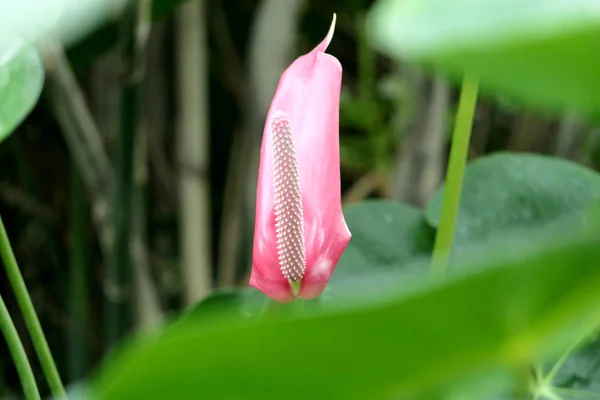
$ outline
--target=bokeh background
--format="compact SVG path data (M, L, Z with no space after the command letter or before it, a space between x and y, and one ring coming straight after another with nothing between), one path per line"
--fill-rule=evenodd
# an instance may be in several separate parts
M149 7L142 16L117 14L65 48L50 42L44 55L46 82L40 102L14 135L0 146L0 211L60 371L68 385L88 375L114 343L134 330L154 327L220 287L247 284L251 255L256 175L264 118L281 73L293 59L311 50L326 34L334 12L338 15L335 35L328 52L340 59L344 69L340 117L341 169L344 205L372 198L391 198L422 207L443 179L459 86L417 66L399 63L377 53L370 45L363 24L371 0L139 0L133 12ZM508 99L483 95L478 103L469 159L499 150L552 154L598 168L600 161L597 130L570 113L549 116L515 106ZM5 343L0 340L0 398L13 398L21 389ZM0 288L22 337L26 337L24 324L5 276L1 275ZM47 393L46 381L38 375L38 385ZM28 353L34 355L30 342L24 341ZM106 233L112 222L116 231Z

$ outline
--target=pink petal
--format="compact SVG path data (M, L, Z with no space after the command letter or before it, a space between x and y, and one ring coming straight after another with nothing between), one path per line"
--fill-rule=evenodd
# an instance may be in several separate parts
M273 214L274 203L273 166L273 146L270 125L272 115L279 110L286 113L291 123L296 153L304 213L305 245L307 262L305 275L302 280L299 297L306 299L312 298L321 294L351 236L344 219L341 206L339 143L339 101L341 88L342 66L336 58L324 52L332 39L335 23L335 17L325 39L309 53L300 57L283 73L268 114L262 143L258 182L253 268L253 273L250 284L276 299L290 300L283 294L285 286L291 298L290 287L279 268Z

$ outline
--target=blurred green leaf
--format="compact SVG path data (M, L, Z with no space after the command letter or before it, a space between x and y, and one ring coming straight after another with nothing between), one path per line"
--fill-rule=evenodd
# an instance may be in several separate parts
M359 290L337 310L331 309L297 318L283 317L274 319L232 322L228 325L208 326L191 318L159 339L153 338L140 342L107 360L91 383L93 399L160 398L265 399L274 398L298 399L315 398L342 399L369 399L380 398L413 399L428 395L445 386L456 387L456 379L479 375L487 381L505 368L525 365L529 361L556 354L592 328L600 316L600 271L596 263L600 255L600 240L597 234L551 235L545 230L531 232L527 239L519 237L502 244L486 245L468 268L455 269L445 280L427 284L422 280L406 280L404 287L381 293L379 302L366 305ZM495 385L489 385L488 390L498 389Z
M0 142L10 135L14 130L30 112L37 102L42 90L44 78L44 68L41 60L36 50L31 46L22 41L11 41L0 46Z
M468 164L465 173L454 242L455 251L459 252L470 243L483 241L504 235L511 230L551 224L568 217L580 225L588 222L583 213L594 203L600 199L600 174L573 162L545 156L530 154L497 153L492 155L479 158ZM443 185L435 193L427 206L427 219L434 226L439 225L444 189Z
M352 234L352 238L337 266L323 295L324 298L334 297L344 291L351 294L355 290L364 290L370 287L376 292L387 286L391 290L402 282L403 275L389 275L390 271L401 270L408 274L421 274L427 271L427 266L411 264L414 260L428 257L433 250L434 231L427 223L422 211L410 205L391 201L372 200L344 207L345 219Z
M380 50L394 57L430 65L460 79L465 72L479 76L482 88L513 97L526 105L555 110L573 107L587 113L600 112L600 81L598 75L600 59L597 55L600 26L600 3L594 0L486 0L459 0L450 2L445 0L379 0L371 9L368 24L372 40Z
M245 288L235 287L217 289L206 298L200 301L181 316L177 322L178 324L185 323L189 320L202 321L208 325L213 325L235 319L243 319L256 317L264 307L267 297L257 290L250 287Z
M6 1L0 2L0 39L3 40L17 36L30 39L34 39L44 34L54 27L62 11L66 1L73 1L71 0L22 0L18 1ZM90 0L88 2L97 2L100 0Z
M0 40L16 37L24 38L33 42L39 39L45 39L52 37L59 40L66 45L78 40L99 26L115 16L115 12L120 10L128 0L21 0L17 1L6 1L0 2Z

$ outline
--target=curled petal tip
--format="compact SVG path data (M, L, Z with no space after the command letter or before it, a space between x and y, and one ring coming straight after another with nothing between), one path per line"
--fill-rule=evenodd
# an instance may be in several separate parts
M335 29L337 17L336 13L333 13L333 16L331 24L329 30L327 34L327 43L329 46L329 44L333 37Z
M325 52L325 51L329 45L333 37L336 25L337 16L334 12L331 24L328 32L326 36L322 42L317 46L316 50L320 52Z

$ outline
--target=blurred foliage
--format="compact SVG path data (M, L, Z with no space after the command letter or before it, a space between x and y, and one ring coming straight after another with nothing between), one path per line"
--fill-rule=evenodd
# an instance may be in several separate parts
M450 393L460 387L462 396L470 391L459 382L485 371L488 375L481 380L489 382L490 375L500 378L514 366L545 357L570 344L593 327L600 301L600 293L596 289L600 277L594 261L600 256L597 229L593 234L573 235L568 241L554 232L531 230L537 239L524 242L520 236L500 244L487 244L476 250L477 257L454 268L459 271L443 282L431 285L419 278L405 279L402 286L381 287L375 301L357 287L353 287L352 298L293 319L290 315L251 321L236 319L223 326L204 324L200 314L165 331L160 338L152 337L111 358L103 367L92 388L93 398L114 399L154 396L184 398L191 393L201 393L212 398L278 398L290 389L289 376L302 377L304 384L298 386L285 397L298 399L314 396L333 399L356 398L430 398L441 387L449 387ZM498 379L495 385L471 387L483 397L501 387L504 379ZM233 375L237 384L227 384Z
M7 137L29 113L36 103L41 93L43 83L44 71L39 55L31 46L22 41L16 41L0 46L0 98L11 100L1 103L0 108L0 142Z
M491 155L479 158L469 164L465 172L464 191L460 206L454 245L457 252L462 251L470 243L489 240L509 234L513 231L534 226L545 226L558 222L563 223L562 215L581 224L594 223L583 218L580 222L573 214L583 212L600 200L600 175L594 171L572 162L551 157L532 154L504 153L498 152ZM427 208L427 219L434 226L439 225L444 187L442 186L433 196Z
M596 78L600 61L594 54L600 16L600 8L591 0L555 0L522 2L518 0L494 1L462 0L450 3L444 0L380 0L373 9L369 26L376 46L391 55L443 69L459 80L466 70L478 76L484 90L505 94L527 105L558 111L571 106L590 116L597 116L600 111L600 84Z
M595 116L600 108L596 48L600 7L588 0L503 1L385 0L304 1L294 57L307 52L321 39L335 11L338 27L328 51L340 60L344 68L340 115L343 192L350 198L343 212L353 236L321 298L305 303L303 312L294 305L272 305L260 292L246 286L248 265L235 265L239 285L219 288L191 309L183 310L179 257L179 211L174 188L178 166L174 156L177 113L175 12L184 0L155 0L152 4L153 35L148 46L160 56L146 59L153 78L145 81L142 112L146 124L160 110L164 115L162 133L149 146L144 218L151 270L168 322L154 332L140 332L109 351L102 338L105 264L92 218L90 199L85 199L55 115L45 97L25 119L40 95L44 71L33 48L23 47L11 57L0 56L0 99L11 99L0 104L0 141L17 129L0 147L0 210L60 371L69 371L68 383L99 398L255 398L284 397L455 399L465 395L475 399L508 398L515 385L532 383L535 399L593 398L599 390L600 341L589 335L597 326L600 306L599 273L600 138L592 120L579 120L579 130L562 131L563 111L574 109L578 116ZM428 281L427 268L441 209L442 185L423 209L385 198L397 177L392 167L410 135L422 133L416 121L430 118L422 104L431 101L431 74L416 80L414 71L444 72L456 80L467 70L479 74L486 96L479 102L455 238L455 257L449 277L443 281ZM249 41L260 4L258 0L206 1L209 70L211 227L212 254L219 254L227 182L235 135L246 132ZM108 126L122 72L115 58L120 32L116 16L68 47L67 54L99 125ZM0 341L0 399L19 393L19 385L4 342ZM576 138L574 162L556 158L563 135ZM5 296L20 333L25 331L12 296ZM109 128L101 136L112 156L117 136ZM87 309L69 303L69 291L88 301ZM73 325L75 313L90 325L78 334ZM450 129L444 129L435 146L448 147ZM445 111L451 124L457 91L453 86L450 106ZM85 347L85 361L72 357L78 345ZM1 278L0 293L11 293L5 278ZM559 355L576 343L582 343L579 351ZM430 155L426 150L414 158L419 162ZM30 343L25 340L26 351L34 358ZM85 274L73 269L87 263ZM42 393L48 392L40 376ZM220 260L214 259L215 276Z

